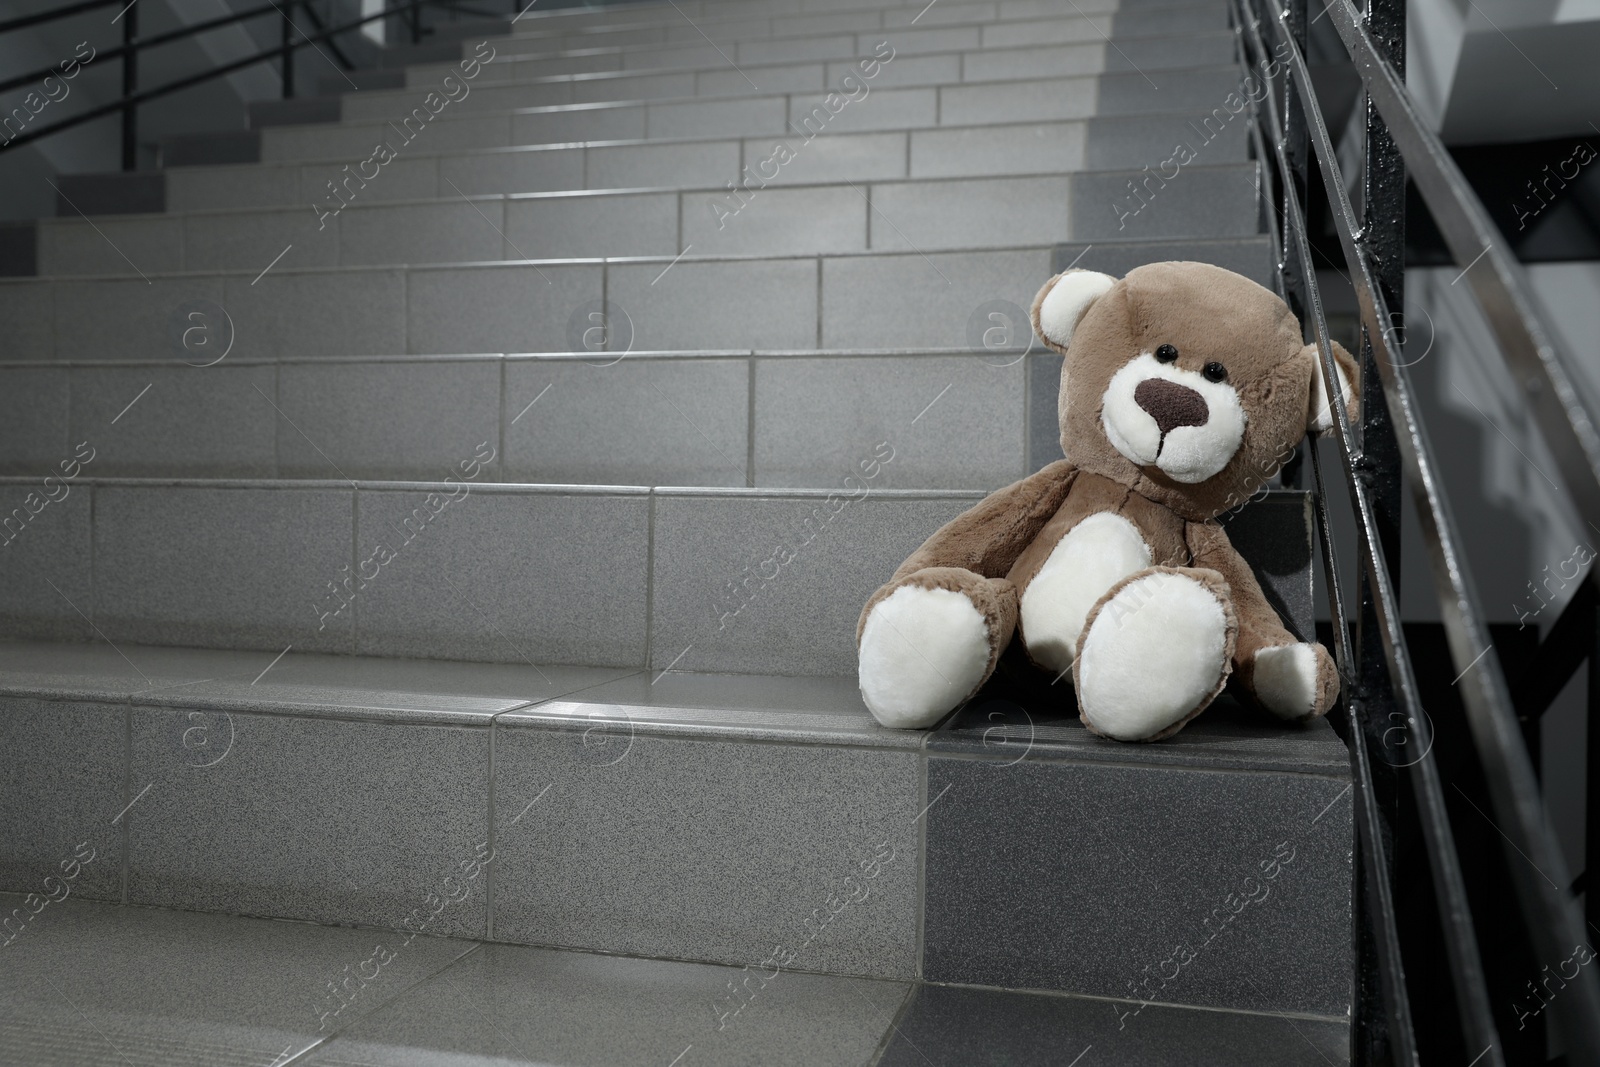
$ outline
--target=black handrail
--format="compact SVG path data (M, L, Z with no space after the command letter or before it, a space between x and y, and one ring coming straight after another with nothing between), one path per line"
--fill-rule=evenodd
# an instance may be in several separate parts
M0 34L35 25L70 17L99 8L112 6L122 0L83 0L76 4L23 16L0 23Z
M21 133L0 144L0 153L114 113L122 113L122 169L136 170L136 109L141 104L262 62L277 60L283 64L284 97L293 95L292 57L294 50L323 42L377 20L410 16L413 41L420 35L420 8L429 7L454 8L453 0L391 0L381 12L327 27L317 20L322 32L307 34L292 25L295 8L310 8L309 0L269 0L267 5L193 24L143 40L137 38L137 4L129 5L121 17L125 42L119 47L95 53L93 59L119 59L123 67L123 91L120 99ZM144 91L136 88L138 59L140 51L275 13L284 20L284 36L281 45ZM0 33L113 5L118 0L86 0L81 4L0 24ZM0 83L1 92L56 74L55 65Z
M1572 899L1565 864L1544 816L1538 785L1503 677L1458 547L1460 540L1425 431L1416 412L1386 293L1374 278L1374 228L1389 221L1359 218L1350 201L1303 54L1304 0L1291 0L1291 9L1257 17L1265 0L1235 0L1245 58L1268 59L1260 23L1271 24L1283 73L1267 79L1282 84L1286 103L1301 102L1332 220L1347 261L1378 380L1362 391L1385 407L1428 543L1452 658L1459 669L1469 728L1500 831L1521 859L1507 862L1531 943L1541 959L1555 960L1586 939ZM1368 170L1408 163L1464 274L1488 258L1473 285L1512 364L1547 388L1531 391L1541 431L1563 462L1563 477L1586 519L1600 499L1600 449L1591 417L1532 309L1520 268L1505 253L1492 253L1497 232L1436 136L1421 123L1394 69L1371 39L1366 21L1386 0L1370 0L1365 17L1347 0L1330 0L1326 7L1377 111L1367 111L1370 153L1376 130L1393 137L1396 159L1368 159ZM1341 404L1335 403L1335 437L1355 514L1362 568L1373 600L1386 682L1423 754L1408 767L1435 887L1463 1038L1483 1066L1505 1063L1431 744L1432 738L1400 624L1395 588L1375 526L1369 465ZM1376 818L1366 742L1373 728L1360 686L1346 689L1362 863L1368 868L1370 934L1377 954L1387 1032L1381 1036L1391 1062L1415 1064L1417 1053L1391 899L1385 899L1390 874L1381 816ZM1290 155L1294 132L1268 91L1264 116L1278 182L1285 193L1280 270L1303 294L1306 326L1315 336L1325 378L1337 381L1301 200L1310 196ZM1600 987L1588 972L1567 980L1553 1004L1569 1063L1600 1064ZM1321 471L1317 469L1318 506L1337 657L1347 684L1355 672L1323 501Z

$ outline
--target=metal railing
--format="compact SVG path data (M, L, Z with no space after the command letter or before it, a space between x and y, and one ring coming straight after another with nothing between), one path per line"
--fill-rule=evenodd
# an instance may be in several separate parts
M0 151L18 147L112 114L121 114L121 166L126 172L137 169L138 108L143 104L257 64L278 62L283 100L295 96L295 50L327 42L333 58L345 72L356 68L335 38L378 20L397 19L406 28L414 45L428 32L422 20L423 8L440 8L456 13L498 17L452 0L387 0L381 12L329 26L311 0L267 0L267 4L146 37L138 35L138 3L125 0L85 0L68 6L0 22L0 35L114 6L121 9L112 21L121 25L122 45L94 53L95 61L114 60L121 62L121 97L88 110L5 138L0 144ZM139 55L149 49L195 37L206 32L266 18L277 18L281 27L280 45L145 90L138 87ZM0 92L42 83L46 77L59 76L55 65L5 79L0 85ZM302 28L298 21L302 16L311 33Z
M1279 289L1317 343L1326 380L1337 380L1306 217L1313 204L1333 221L1361 318L1361 420L1353 425L1339 402L1332 439L1357 525L1359 592L1355 640L1348 635L1321 470L1313 457L1317 506L1356 791L1358 954L1354 1008L1354 1063L1418 1064L1444 1047L1477 1067L1546 1061L1542 1021L1532 1058L1527 1037L1515 1038L1517 1058L1509 1058L1504 1006L1548 972L1513 971L1514 943L1537 964L1554 965L1588 944L1600 891L1587 894L1590 923L1580 914L1562 853L1549 824L1517 712L1537 718L1584 658L1590 659L1590 753L1600 752L1600 655L1596 651L1596 595L1588 584L1549 634L1529 683L1513 701L1461 550L1461 540L1407 373L1402 329L1406 181L1413 181L1486 315L1504 359L1519 382L1577 513L1600 529L1600 435L1548 333L1536 317L1522 270L1438 137L1422 121L1404 86L1405 0L1368 0L1364 13L1347 0L1316 0L1320 15L1330 18L1364 89L1355 119L1365 121L1360 210L1356 209L1306 63L1306 0L1232 0L1240 47L1253 76L1265 82L1252 138L1272 206L1267 229L1279 256ZM1502 838L1516 916L1473 914L1474 883L1463 871L1457 842L1484 831L1453 825L1426 709L1397 606L1401 485L1409 487L1422 527L1470 738L1491 810L1479 812ZM1436 1023L1420 1024L1415 1002L1437 982L1432 959L1407 958L1406 943L1418 939L1400 918L1396 839L1413 836L1423 841L1432 893L1430 915L1447 958L1455 1034L1442 1039ZM1548 1000L1552 1028L1570 1064L1600 1064L1600 981L1581 965ZM1588 867L1600 878L1595 773L1600 762L1591 757ZM1321 181L1319 203L1309 171L1313 161Z

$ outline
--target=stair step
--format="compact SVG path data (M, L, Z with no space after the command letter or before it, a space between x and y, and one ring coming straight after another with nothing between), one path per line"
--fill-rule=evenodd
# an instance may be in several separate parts
M916 418L921 443L883 468L878 487L965 489L1005 485L1059 456L1032 456L1025 447L1030 388L1057 391L1028 361L1060 364L1054 353L998 348L990 352L818 353L583 354L546 357L468 356L226 362L203 371L169 362L125 365L88 362L52 367L0 366L0 396L22 398L0 432L1 473L23 475L53 468L77 441L105 426L149 386L93 461L91 472L102 477L215 478L352 478L407 481L438 478L485 440L499 451L484 477L497 482L793 487L837 486L876 445ZM1019 307L1003 327L1020 339L1029 328ZM596 449L586 431L610 426L606 448ZM1039 433L1048 444L1056 438L1054 417ZM1020 432L987 432L1010 423Z
M313 96L278 100L251 101L247 106L248 120L250 130L260 130L267 127L306 124L332 123L340 121L342 116L341 99L336 96Z
M913 424L854 460L830 489L779 489L494 485L479 471L473 484L376 482L119 480L81 477L58 503L30 509L23 500L38 487L33 479L0 480L12 579L0 595L0 635L279 651L283 649L511 662L524 660L750 673L833 674L855 670L854 629L861 602L933 531L984 496L980 492L878 489L875 474L930 433ZM1309 543L1303 502L1245 508L1237 522L1287 523L1286 548ZM1308 548L1289 570L1260 576L1289 609L1311 602ZM799 556L782 567L771 562L782 545ZM494 457L492 442L461 457L469 470L474 453Z
M261 160L260 132L256 130L239 130L169 136L161 140L161 163L164 168L237 164L255 164Z
M1059 9L1047 16L1009 20L979 20L963 24L931 25L874 25L870 12L859 16L855 25L834 15L822 20L823 30L785 25L775 29L764 20L733 20L723 30L714 24L695 26L681 22L599 30L569 35L516 34L493 42L496 57L537 57L559 61L597 53L612 54L625 67L682 65L688 62L706 66L803 60L832 55L853 42L858 54L868 54L879 40L888 39L898 53L1072 42L1227 29L1230 11L1225 3L1205 2L1129 12L1087 14ZM556 69L550 73L576 73Z
M799 959L791 967L737 967L360 930L66 899L47 908L10 950L0 995L12 1009L0 1036L0 1057L35 1064L47 1048L62 1063L97 1063L108 1046L129 1062L252 1066L286 1059L316 1067L398 1063L397 1049L449 1050L456 1062L547 1063L667 1063L674 1055L717 1067L762 1063L850 1067L926 1065L923 1048L949 1063L1001 1062L1022 1067L1048 1067L1086 1048L1154 1067L1221 1062L1247 1067L1349 1064L1348 1025L1319 1019L1209 1010L809 973ZM5 907L25 907L24 897L6 895ZM1116 1014L1137 1009L1123 1030ZM876 907L870 897L854 909Z
M426 933L729 964L763 959L775 942L801 950L800 970L1034 988L1105 997L1158 999L1131 986L1181 940L1198 956L1161 1001L1340 1018L1348 1009L1348 968L1350 807L1347 754L1326 721L1287 731L1225 698L1171 741L1132 747L1089 736L1076 719L1069 692L1007 674L977 697L951 728L931 733L882 730L862 708L852 677L799 678L394 661L270 652L253 654L99 646L0 645L0 728L11 752L27 755L0 795L22 817L6 842L5 887L34 886L80 840L106 858L80 892L137 904L400 929L405 916L452 874L469 892ZM1246 877L1270 891L1214 946L1197 906L1221 905ZM849 873L872 891L818 938L804 920ZM994 902L1040 912L1027 923L994 924ZM1159 797L1167 814L1153 842L1147 807L1122 796ZM989 966L988 956L1015 955L1015 977L970 976ZM1263 988L1239 981L1270 958L1275 981ZM494 850L477 886L457 868ZM1044 886L1074 886L1075 908L1062 910ZM55 785L48 807L20 802L47 781ZM1029 797L1039 818L1018 817L1017 796ZM1142 865L1130 873L1126 854L1136 838ZM869 879L873 854L893 856Z
M450 105L466 111L706 96L745 96L751 92L747 76L766 92L822 92L841 85L846 75L860 79L859 60L847 52L836 58L811 62L700 69L694 68L551 75L540 62L485 65L465 96ZM899 56L876 71L868 91L882 88L1052 78L1140 69L1152 72L1227 64L1233 59L1234 37L1227 31L1191 35L1127 39L1115 51L1099 40L1077 44L970 50ZM407 86L396 91L346 94L342 99L342 116L346 121L387 119L408 114L419 102L421 93L436 88L448 70L415 69Z
M771 180L774 185L903 178L996 176L1140 167L1167 159L1179 141L1203 148L1205 163L1228 163L1246 160L1245 124L1205 127L1203 113L1155 113L1037 123L1001 123L868 133L830 133L807 143ZM772 138L724 139L653 139L487 149L405 156L383 166L383 181L373 180L359 194L373 201L455 198L459 196L637 188L665 185L720 188L739 177L744 161L759 163L773 155L776 142ZM345 181L347 159L328 162L174 169L165 173L170 211L289 206L305 211L328 194L327 181ZM1213 139L1200 146L1196 128ZM784 140L792 148L803 139Z
M164 185L160 173L142 172L118 172L99 174L61 174L54 179L57 187L56 216L76 218L83 215L160 213L166 210Z
M357 266L590 257L673 256L689 247L698 255L809 255L878 251L940 251L1014 247L1031 241L1250 236L1259 231L1258 170L1253 162L1218 166L1191 164L1171 186L1156 175L1142 201L1129 190L1147 176L1137 171L836 184L763 189L757 175L737 194L720 187L525 195L402 203L348 204L327 193L316 216L301 208L42 221L37 250L41 275L102 275L134 261L144 273L259 269L292 241L300 251L296 266Z
M590 105L568 105L452 115L447 110L425 126L365 121L294 127L272 127L262 131L262 160L281 163L343 158L353 165L374 157L374 146L383 143L400 157L416 141L435 153L588 140L720 138L742 137L820 139L820 134L1027 122L1155 113L1170 108L1174 100L1215 101L1218 108L1239 83L1237 66L1164 71L1161 86L1155 86L1141 74L1122 72L1091 76L877 90L861 100L863 107L846 107L830 117L822 94L754 94L738 99L699 98Z
M377 67L345 72L338 75L320 77L317 84L320 95L338 96L353 88L359 92L376 92L402 88L407 85L407 73L410 68Z
M996 299L1025 308L1051 269L1051 246L982 251L882 253L784 258L647 258L302 270L264 263L261 271L70 279L0 279L0 312L12 331L12 360L171 359L179 346L185 309L200 300L222 307L233 328L235 357L325 356L582 350L581 324L606 301L618 321L625 315L636 348L658 350L947 348L967 345L973 315ZM1082 251L1080 265L1119 275L1142 263L1168 259L1208 261L1271 285L1272 263L1265 237L1097 242Z

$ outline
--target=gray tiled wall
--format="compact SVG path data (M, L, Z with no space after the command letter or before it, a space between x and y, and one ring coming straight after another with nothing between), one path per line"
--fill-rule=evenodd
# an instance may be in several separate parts
M258 396L246 397L276 420L277 472L289 477L398 479L439 478L457 471L458 461L472 456L481 441L498 450L500 369L495 361L420 361L289 363L279 368L277 414ZM497 480L498 466L491 465L488 480Z
M884 977L910 977L916 972L919 773L916 753L803 744L760 744L652 736L615 737L616 760L589 758L580 729L520 728L516 712L499 720L496 755L496 938L637 955L755 964L781 943L797 952L796 969ZM822 929L832 894L858 892L866 885L867 895ZM869 882L859 868L887 841L894 858ZM525 804L549 790L524 818Z
M975 503L981 494L879 494L867 478L846 484L844 470L833 496L824 491L699 493L692 491L658 490L655 509L651 661L657 668L787 674L849 674L855 670L854 626L863 601L931 531ZM910 435L897 435L892 443L904 442Z
M458 862L480 858L475 846L488 841L488 716L480 728L378 724L135 706L129 781L135 793L150 787L129 814L129 903L399 928L428 892L461 893L439 887L447 876L459 876ZM426 932L483 937L486 919L483 880L478 879L469 898L446 908ZM230 743L218 757L185 743L198 728Z
M647 492L507 491L482 488L446 505L430 519L427 487L361 490L356 535L357 552L365 560L381 540L397 554L356 597L360 653L513 662L636 665L644 661L649 557Z
M539 359L509 362L505 369L505 476L509 481L746 486L748 481L749 423L749 360L622 358L602 354L592 361ZM586 431L597 424L612 428L603 447L597 447Z
M95 615L91 560L91 492L79 481L45 487L41 481L45 474L60 474L57 464L73 457L69 451L24 483L0 485L0 570L0 638L79 641L91 639Z
M108 640L207 647L280 648L291 643L303 650L352 652L352 632L347 614L320 627L315 607L349 561L353 492L349 489L295 487L281 484L268 489L153 486L148 488L102 487L95 489L94 618Z
M893 442L894 460L884 465L880 485L959 489L1002 486L1024 474L1023 434L996 432L996 427L1016 426L1024 404L1024 369L1016 357L924 356L906 358L811 359L795 356L759 360L755 375L755 484L766 486L809 486L840 483L880 441Z
M17 892L34 893L57 902L72 894L94 899L120 900L122 891L120 829L111 824L123 807L123 758L127 708L109 704L7 697L0 700L0 745L8 755L7 773L0 777L0 810L7 813L4 849L0 851L0 887ZM8 923L7 937L16 932Z
M1352 823L1347 776L1225 772L1077 763L930 758L929 795L949 794L929 813L924 970L930 980L985 985L1006 984L1107 997L1343 1016L1350 1008Z

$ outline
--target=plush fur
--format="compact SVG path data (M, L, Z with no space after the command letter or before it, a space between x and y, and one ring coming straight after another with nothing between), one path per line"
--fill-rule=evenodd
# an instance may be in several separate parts
M1289 634L1215 519L1266 483L1304 435L1333 425L1315 346L1302 343L1300 325L1279 298L1242 276L1202 263L1157 263L1136 269L1120 280L1090 271L1069 271L1047 281L1032 304L1033 325L1046 344L1064 355L1059 406L1063 460L992 495L930 537L865 604L857 630L862 695L884 725L921 728L935 723L978 691L1015 635L1032 661L1058 679L1070 673L1083 719L1092 731L1120 741L1152 741L1171 735L1204 709L1232 677L1246 698L1280 719L1299 720L1325 713L1338 694L1338 677L1327 651ZM1354 419L1356 363L1336 344L1340 391Z

